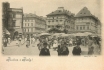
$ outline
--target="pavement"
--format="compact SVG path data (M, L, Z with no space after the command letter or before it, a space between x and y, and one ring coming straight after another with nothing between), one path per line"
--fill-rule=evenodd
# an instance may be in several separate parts
M4 55L34 55L39 56L40 51L39 51L37 46L36 45L35 43L33 46L33 44L29 46L29 48L26 47L26 42L25 44L23 40L22 43L19 47L17 43L16 45L17 42L16 41L12 41L10 44L9 43L7 47L3 47L4 51ZM87 55L88 49L88 48L84 46L80 46L82 51L81 55ZM59 55L58 54L56 50L55 52L53 49L50 49L50 55L55 56ZM70 46L72 47L68 47L69 51L69 55L67 56L72 56L72 51L74 46ZM24 43L24 44L23 45L23 43ZM35 46L34 47L34 45L35 45Z

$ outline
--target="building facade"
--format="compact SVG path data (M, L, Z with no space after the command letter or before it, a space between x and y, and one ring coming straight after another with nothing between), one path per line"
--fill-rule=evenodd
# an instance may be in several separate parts
M75 20L75 32L86 32L97 33L97 30L98 26L97 28L98 24L98 18L91 14L87 7L85 7L79 11L77 15L76 13Z
M69 11L64 9L64 7L57 7L59 8L55 11L47 15L46 24L47 22L47 31L53 28L57 28L57 26L61 26L57 29L61 30L65 30L64 29L68 30L68 33L72 32L73 30L74 32L74 14Z
M23 32L25 37L28 36L33 36L40 33L45 32L46 32L46 22L43 18L38 16L35 14L29 13L31 14L24 14L23 19Z
M21 36L22 34L22 30L23 26L22 28L23 24L23 8L11 8L7 11L9 12L9 17L8 24L8 28L11 34L11 37L14 38L18 36Z

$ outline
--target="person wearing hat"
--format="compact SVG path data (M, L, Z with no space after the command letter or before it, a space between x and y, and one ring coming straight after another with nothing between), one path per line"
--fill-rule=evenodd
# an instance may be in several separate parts
M88 52L88 55L93 55L94 53L94 48L95 47L91 46Z
M72 54L75 55L80 55L81 53L81 49L79 44L77 44L77 46L73 48Z
M50 56L50 52L48 48L47 47L47 43L43 43L43 47L40 51L40 52L39 56Z
M58 51L57 49L58 55L59 56L68 56L69 52L69 50L66 46L66 44L67 43L63 42L62 41L61 46L58 46Z

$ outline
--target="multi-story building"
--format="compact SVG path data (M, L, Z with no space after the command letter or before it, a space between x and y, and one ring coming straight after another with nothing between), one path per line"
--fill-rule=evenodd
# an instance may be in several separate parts
M87 9L89 8L85 7L79 11L77 15L76 13L75 20L75 32L86 32L97 33L97 30L98 26L97 28L98 24L98 18L91 14L91 12Z
M11 8L7 11L9 12L9 17L8 24L8 28L11 34L11 37L14 38L17 36L22 36L19 34L22 34L22 30L23 20L23 8Z
M23 31L26 38L27 34L28 36L32 36L38 34L39 33L46 32L46 23L45 19L42 18L44 17L40 17L35 14L29 13L31 14L24 14L23 19Z
M58 9L51 13L47 15L46 24L47 22L47 31L53 28L57 28L57 26L59 26L61 27L57 29L64 30L64 29L68 30L68 33L72 32L73 30L74 32L74 14L69 11L64 9L64 7L58 7Z

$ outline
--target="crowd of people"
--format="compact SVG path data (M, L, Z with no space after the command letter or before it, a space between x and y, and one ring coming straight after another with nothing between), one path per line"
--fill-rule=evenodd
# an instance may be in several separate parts
M52 49L57 50L59 56L60 55L69 55L69 50L71 50L67 48L70 47L74 46L72 52L73 55L81 55L82 50L83 51L80 46L87 47L88 47L88 55L92 55L96 54L94 55L100 54L101 50L101 46L100 41L101 41L99 37L93 37L89 36L87 37L77 37L71 38L65 37L67 38L63 37L54 37L48 38L50 37L43 39L45 38L41 38L39 39L40 43L38 44L38 48L39 47L41 47L41 49L39 48L40 51L40 55L45 55L44 53L42 54L41 51L42 53L44 48L45 49L47 46L47 49L54 48ZM39 46L39 44L41 44L41 46ZM49 53L49 52L50 51L46 52ZM46 53L45 50L44 52ZM44 45L45 44L47 45Z
M32 44L33 47L38 47L38 48L40 52L39 56L40 54L40 56L43 55L43 56L46 55L50 55L50 51L48 50L53 49L55 52L56 50L59 56L64 55L69 55L69 50L71 50L67 47L71 47L73 46L72 54L75 55L81 55L81 53L83 50L82 51L81 46L86 47L88 47L88 55L100 54L101 50L101 46L100 41L102 40L98 37L90 37L92 36L82 37L79 36L75 37L63 37L49 36L43 36L41 37L33 37L29 38L31 37L22 38L20 37L16 39L18 42L18 46L25 44L26 44L26 46L28 49L31 44ZM8 43L9 44L11 43L11 39L9 37L8 39L4 38L3 43L5 48L6 47ZM24 41L22 44L21 41L24 40Z

